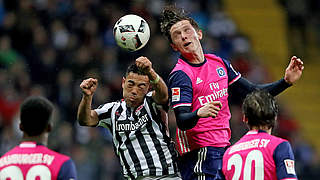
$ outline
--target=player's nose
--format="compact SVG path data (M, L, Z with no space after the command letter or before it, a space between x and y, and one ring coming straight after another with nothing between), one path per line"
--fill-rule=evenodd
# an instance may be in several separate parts
M137 95L138 89L137 87L133 87L131 91L131 92L133 95Z
M184 33L182 33L181 36L183 41L187 40L187 35Z

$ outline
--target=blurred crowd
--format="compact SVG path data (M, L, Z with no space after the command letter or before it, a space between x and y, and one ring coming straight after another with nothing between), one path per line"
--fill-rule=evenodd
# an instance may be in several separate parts
M77 109L81 96L80 83L84 78L93 77L99 79L99 86L94 96L93 105L94 109L101 104L120 99L122 95L121 82L122 76L128 65L141 55L148 57L152 62L155 70L166 80L177 58L178 54L171 50L167 40L161 35L159 25L159 17L162 7L167 3L174 3L179 7L183 7L199 24L204 33L202 44L206 52L212 52L231 61L233 65L243 76L256 83L269 82L273 80L267 70L262 64L259 58L252 51L250 41L244 34L239 33L237 26L224 10L223 0L175 0L171 1L157 0L110 0L106 1L100 0L0 0L0 156L18 143L21 137L18 127L19 116L18 112L20 103L29 95L41 95L49 98L56 106L54 121L55 128L49 139L49 147L57 151L71 156L75 162L80 180L111 180L122 179L118 159L114 154L109 132L101 128L79 127L76 118ZM299 125L290 114L290 109L280 102L280 109L279 125L276 131L277 135L289 139L293 146L297 161L297 172L304 177L319 177L319 164L317 164L317 155L315 151L299 132ZM139 15L147 21L151 30L151 36L147 45L140 51L131 53L121 50L116 44L113 37L113 25L122 16L129 13ZM241 119L241 108L239 99L230 95L232 117L231 121L232 135L232 143L240 138L247 130ZM171 115L170 122L171 136L175 137L175 120Z

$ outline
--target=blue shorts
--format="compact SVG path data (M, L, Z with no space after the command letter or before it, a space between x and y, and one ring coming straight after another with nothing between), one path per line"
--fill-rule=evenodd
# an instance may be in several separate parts
M179 158L178 163L179 169L181 173L181 176L183 180L225 180L225 179L222 172L222 161L224 153L226 149L227 148L221 147L205 147L193 151L186 154Z

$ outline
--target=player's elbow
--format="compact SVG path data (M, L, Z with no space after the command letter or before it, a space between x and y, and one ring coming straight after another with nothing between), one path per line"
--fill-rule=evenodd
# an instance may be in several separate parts
M83 121L78 119L78 122L80 126L88 126L86 125L88 124Z
M93 122L89 117L89 119L85 118L78 118L78 122L80 126L84 126L95 127L97 124L97 122Z
M183 121L177 119L176 123L177 121L177 126L180 130L185 131L193 128L193 126L194 128L196 124L187 123Z

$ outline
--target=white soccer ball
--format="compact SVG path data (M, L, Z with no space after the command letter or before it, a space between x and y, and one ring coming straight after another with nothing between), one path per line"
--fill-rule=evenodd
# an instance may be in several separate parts
M150 37L150 31L148 23L142 18L139 16L131 14L122 17L117 21L114 27L113 31L115 39L117 43L120 47L129 51L136 51L140 49L146 45Z

